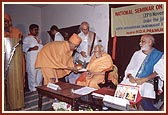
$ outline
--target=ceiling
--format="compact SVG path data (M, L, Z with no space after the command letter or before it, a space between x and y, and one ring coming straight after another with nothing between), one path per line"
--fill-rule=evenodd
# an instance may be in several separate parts
M121 7L125 6L134 5L132 4L110 4L110 7L113 8ZM42 8L43 7L48 6L46 5L51 5L49 4L27 4L29 5ZM84 5L93 6L98 6L103 4L82 4Z
M51 5L49 4L27 4L29 5L42 8L43 7L48 6L46 5ZM82 4L84 5L93 6L98 6L103 4Z
M27 4L29 5L42 8L43 7L47 6L49 4Z

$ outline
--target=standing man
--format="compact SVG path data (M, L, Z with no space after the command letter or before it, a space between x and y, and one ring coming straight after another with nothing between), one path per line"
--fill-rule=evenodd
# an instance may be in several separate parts
M20 43L16 48L16 49L12 58L7 72L5 70L5 75L6 79L5 84L6 84L5 89L6 87L5 91L7 91L5 97L7 100L8 101L6 106L9 106L9 108L5 108L5 109L10 110L15 110L24 107L24 83L25 71L24 56L22 50L22 46L20 42L18 41L22 40L22 32L18 29L14 27L13 28L11 16L8 14L4 14L4 28L5 52L5 67L7 63L8 63L10 55L11 52L13 47L17 44ZM6 102L6 99L5 100Z
M93 32L88 29L90 29L89 26L88 22L84 21L85 22L82 22L79 28L81 32L78 35L81 37L82 41L78 48L77 49L75 53L74 58L75 63L80 64L84 65L83 66L83 68L87 68L86 67L89 62L91 58L93 48L98 44L97 38L96 37L96 33ZM71 74L66 77L66 81L70 83L75 84L75 80L80 76L80 73L76 73L72 72Z
M69 39L69 41L57 41L51 42L45 45L38 54L35 65L35 67L41 69L44 79L44 85L48 84L49 82L53 82L53 79L55 79L54 82L58 82L58 79L61 78L62 78L67 75L73 70L75 70L75 69L72 56L73 51L78 47L82 40L81 39L78 35L74 33Z
M85 68L86 67L90 60L92 53L93 48L98 44L97 38L96 37L96 33L93 32L88 29L90 29L89 26L88 22L85 21L81 23L80 28L81 31L78 35L82 38L82 42L81 43L77 49L77 52L80 52L78 53L76 53L76 57L79 62L80 63L84 64Z
M51 36L54 36L54 40L52 41L64 41L64 38L59 31L58 27L55 25L54 25L50 28L51 34Z
M38 38L39 30L39 26L36 24L31 24L29 27L29 32L30 32L27 37L24 38L23 43L23 50L26 54L26 68L28 75L28 82L29 90L32 91L36 91L36 86L42 85L42 74L40 70L39 69L35 69L34 65L37 57L37 55L41 48L43 47L41 39Z
M160 51L154 48L153 46L155 42L155 41L154 37L150 34L146 34L142 36L139 44L141 48L141 49L135 52L132 57L125 71L125 76L122 82L120 83L125 84L131 84L138 85L139 87L139 91L141 95L143 98L141 101L141 105L145 111L153 111L158 110L153 106L152 99L155 99L155 94L153 82L153 78L157 75L159 76L159 82L158 86L160 94L162 91L163 83L165 75L164 72L164 65L163 52Z

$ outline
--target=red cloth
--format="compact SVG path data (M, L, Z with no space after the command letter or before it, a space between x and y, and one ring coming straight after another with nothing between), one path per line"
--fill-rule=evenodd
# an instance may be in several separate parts
M142 98L139 92L138 90L138 92L137 97L135 102L130 102L130 104L136 104L140 102Z
M83 82L86 82L86 77L87 73L85 72L81 74L80 77L79 76L77 80L76 79L76 83L77 85L77 81Z

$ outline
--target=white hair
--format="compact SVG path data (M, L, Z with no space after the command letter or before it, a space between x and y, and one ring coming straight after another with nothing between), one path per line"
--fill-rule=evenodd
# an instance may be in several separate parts
M87 25L89 31L89 23L85 21L83 21L80 26L79 28L81 32L82 31L83 25Z
M146 34L142 36L149 39L152 41L152 47L155 43L155 39L153 35L151 34Z

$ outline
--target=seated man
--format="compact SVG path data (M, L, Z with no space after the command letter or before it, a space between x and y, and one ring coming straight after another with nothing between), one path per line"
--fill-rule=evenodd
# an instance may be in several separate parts
M155 75L159 75L160 77L160 78L158 89L159 87L161 93L162 89L163 83L162 81L164 80L164 65L163 52L158 51L158 50L153 47L155 39L154 38L151 34L146 34L142 36L139 44L141 48L140 50L135 52L132 57L125 71L125 76L122 82L120 83L125 84L131 84L138 85L139 87L139 91L141 96L143 97L141 101L141 106L142 106L144 110L150 110L148 111L157 110L153 105L152 100L150 99L155 99L155 94L153 82L153 78L157 76Z
M113 66L113 62L110 55L104 52L103 50L103 46L101 45L96 45L94 49L94 54L91 59L88 65L87 64L87 68L88 72L86 72L82 73L80 77L76 80L76 84L79 85L91 87L98 89L101 88L98 85L98 84L103 82L104 81L105 71L110 70L111 70ZM113 71L111 75L110 73L109 79L113 81L112 82L116 85L118 84L118 73L115 71Z

